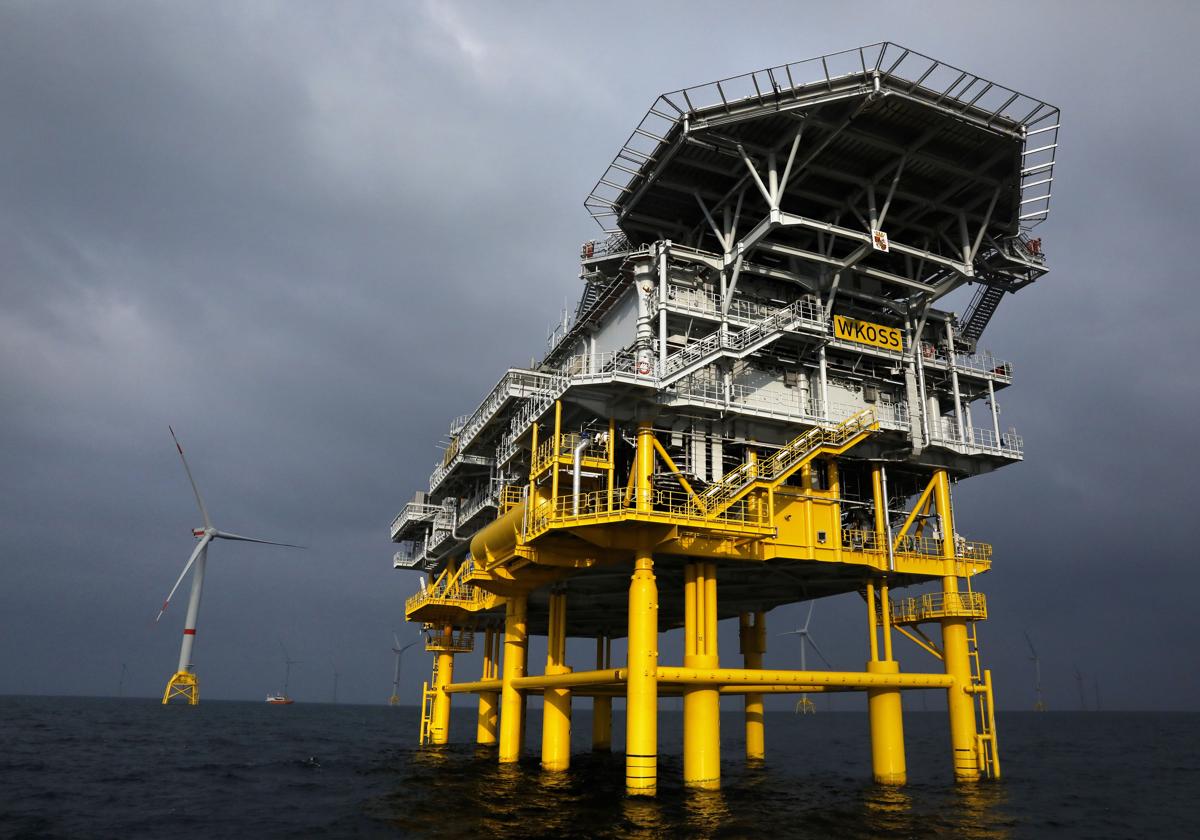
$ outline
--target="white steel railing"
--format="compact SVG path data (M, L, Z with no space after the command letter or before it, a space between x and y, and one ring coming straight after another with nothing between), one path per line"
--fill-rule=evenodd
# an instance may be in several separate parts
M954 418L938 417L931 424L931 439L935 442L965 448L981 450L1010 457L1023 457L1023 438L1016 433L1014 428L996 438L993 428L964 426L964 433L960 436L957 422Z
M587 211L607 233L620 233L617 224L621 206L677 139L680 127L686 120L692 128L716 126L747 110L795 108L833 97L864 95L877 88L957 115L963 120L987 128L1004 128L1023 137L1020 218L1029 227L1047 218L1057 143L1059 109L953 66L887 41L872 45L769 68L658 96L584 201Z
M413 502L409 502L394 519L390 529L393 541L397 534L401 533L407 525L413 522L429 522L440 508L438 506Z
M974 354L955 353L954 358L955 366L959 369L983 374L998 381L1012 383L1013 370L1010 362L996 358L989 352ZM926 342L922 342L922 351L925 362L947 367L949 366L949 360L944 350Z

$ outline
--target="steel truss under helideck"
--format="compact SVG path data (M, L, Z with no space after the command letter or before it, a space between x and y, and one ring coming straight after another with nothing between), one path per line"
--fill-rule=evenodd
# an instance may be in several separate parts
M652 106L584 203L608 236L582 246L580 300L534 369L510 368L474 411L451 422L449 443L427 486L394 520L395 565L428 574L406 604L406 618L422 623L437 664L423 695L422 742L445 743L453 694L479 694L478 742L497 745L502 763L521 755L526 697L545 695L541 763L552 772L568 767L572 697L592 696L597 750L611 742L611 697L627 699L627 790L653 794L657 781L656 698L681 694L685 713L684 777L692 787L719 787L719 704L723 693L745 696L747 758L763 758L762 697L777 692L864 691L868 697L874 777L885 785L905 782L902 692L934 689L946 692L956 780L1000 775L990 675L980 662L976 625L988 612L972 578L992 567L991 546L968 540L954 527L953 483L1022 459L1023 440L1001 426L996 393L1012 384L1013 366L976 347L1001 300L1046 273L1044 252L1030 229L1048 215L1058 127L1058 109L893 44L879 44L665 94ZM774 670L764 667L766 613L773 607L848 592L863 594L870 653L865 671ZM722 666L717 655L718 621L737 617L745 668ZM473 649L476 633L485 639L484 673L477 681L454 681L454 654ZM938 663L933 671L902 673L891 642L897 632ZM565 660L567 635L597 639L595 668L575 671ZM685 657L679 665L658 661L658 633L675 627L684 630ZM548 635L545 673L528 675L528 634ZM963 318L934 305L968 283L978 288ZM610 639L628 637L628 660L613 667ZM897 597L897 588L934 587Z

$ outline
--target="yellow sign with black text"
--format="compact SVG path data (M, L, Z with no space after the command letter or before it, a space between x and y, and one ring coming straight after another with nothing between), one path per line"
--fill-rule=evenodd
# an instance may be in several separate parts
M902 333L900 329L858 320L839 315L834 315L834 337L840 339L879 347L897 352L903 352L903 342Z

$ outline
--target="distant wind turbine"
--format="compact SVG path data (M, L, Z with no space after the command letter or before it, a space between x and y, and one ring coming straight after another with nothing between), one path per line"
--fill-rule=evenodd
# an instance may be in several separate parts
M801 671L807 671L806 647L811 646L813 650L831 670L833 667L812 638L809 629L816 600L810 600L810 604L804 625L794 630L779 634L780 636L795 635L800 636L800 647ZM806 714L816 712L815 706L806 694L802 694L796 706L796 712Z
M1079 693L1081 708L1082 712L1087 710L1085 690L1084 687L1084 678L1077 666L1074 666L1074 675L1076 680Z
M292 701L289 695L290 675L291 667L296 664L303 664L299 661L291 659L290 655L281 640L279 640L280 647L284 655L285 669L285 678L283 691L281 695L273 696L268 696L268 702L276 704L291 704Z
M124 686L127 670L127 664L122 662L118 693L118 697L124 697Z
M221 539L300 548L304 547L243 536L218 530L213 526L181 446L173 430L169 428L195 496L204 524L203 528L193 529L192 533L199 541L184 567L179 577L164 601L155 622L160 620L167 609L171 599L190 570L194 570L177 671L169 681L163 696L163 705L176 697L183 697L191 706L198 703L198 681L193 670L191 658L202 591L208 546L214 539Z
M392 693L389 699L389 705L396 706L400 704L399 689L399 685L403 652L418 643L414 641L402 646L397 635L393 633L394 644L392 651L396 654L396 658Z
M333 663L333 693L332 700L333 704L337 704L338 700L338 683L340 675L337 669L336 663Z
M1036 699L1034 709L1035 711L1042 712L1046 711L1046 707L1043 701L1040 671L1040 660L1028 632L1025 632L1025 637L1031 653L1030 659L1034 663L1035 671L1035 695Z

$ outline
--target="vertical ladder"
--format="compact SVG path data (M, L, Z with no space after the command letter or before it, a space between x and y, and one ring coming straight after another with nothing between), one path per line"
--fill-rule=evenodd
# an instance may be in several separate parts
M979 769L985 777L995 780L1000 778L1000 768L994 712L994 701L992 687L991 672L982 668L977 633L977 621L972 619L967 622L967 637L972 679L971 693L976 697L977 713L976 717L977 733L976 746ZM970 575L965 577L967 592L972 592Z
M431 741L431 729L433 713L433 702L437 692L436 688L431 688L431 682L424 682L422 690L421 715L419 735L419 744L423 746ZM432 685L437 686L437 660L435 656L432 672Z

